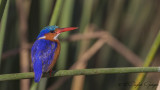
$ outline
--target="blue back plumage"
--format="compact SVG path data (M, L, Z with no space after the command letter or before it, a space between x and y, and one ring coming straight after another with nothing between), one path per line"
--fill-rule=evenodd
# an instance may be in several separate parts
M33 67L35 74L35 82L39 82L39 81L41 77L43 72L47 72L49 71L48 68L50 65L54 57L54 54L57 47L57 43L55 42L51 42L53 41L42 39L38 39L40 40L36 40L32 47L31 51L31 55L33 66Z
M37 38L38 39L40 37L44 36L45 34L51 32L49 31L53 31L57 28L59 27L55 25L51 26L48 26L43 28L39 34Z

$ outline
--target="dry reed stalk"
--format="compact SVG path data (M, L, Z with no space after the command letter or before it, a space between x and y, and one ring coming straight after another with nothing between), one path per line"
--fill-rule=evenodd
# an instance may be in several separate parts
M20 49L20 71L23 72L29 72L29 65L30 67L29 60L30 60L29 57L29 50L27 49L28 45L27 32L28 27L27 23L28 21L27 22L28 18L29 12L30 7L29 9L31 1L29 0L26 1L22 0L16 0L16 4L19 16L19 30L20 44L20 48L24 48L25 49ZM28 79L24 79L20 81L20 89L23 90L29 90L30 80Z
M71 90L76 90L74 89L79 90L83 90L83 88L85 77L86 76L82 75L80 76L74 76L72 81ZM83 40L82 42L81 40L80 46L78 58L78 59L77 63L78 61L81 62L80 60L84 60L79 58L81 58L81 57L85 52L88 48L90 44L91 40ZM83 34L85 34L90 33L94 31L94 27L92 27L88 25L87 25L85 29L84 30ZM85 69L85 67L86 67L88 63L87 62L85 63L80 64L79 62L76 66L79 65L81 66L77 68L75 66L75 69Z

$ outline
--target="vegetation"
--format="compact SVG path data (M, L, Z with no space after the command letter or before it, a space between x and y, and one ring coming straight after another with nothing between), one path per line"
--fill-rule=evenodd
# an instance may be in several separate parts
M126 90L130 89L135 90L155 90L159 81L160 76L159 73L152 73L155 72L159 72L159 65L160 67L159 58L160 60L158 49L159 51L160 37L160 9L160 1L156 0L155 1L147 0L0 0L0 75L0 90L58 90L122 90ZM49 25L57 25L60 27L68 27L72 26L77 27L80 29L65 33L60 36L61 46L61 54L55 68L55 73L53 73L52 77L48 79L49 75L46 73L43 78L38 84L33 82L34 73L33 75L30 54L30 49L38 34L42 28ZM155 86L151 88L150 84L155 84ZM151 83L145 86L144 83ZM62 77L55 77L57 76L64 76ZM73 76L78 75L80 76Z

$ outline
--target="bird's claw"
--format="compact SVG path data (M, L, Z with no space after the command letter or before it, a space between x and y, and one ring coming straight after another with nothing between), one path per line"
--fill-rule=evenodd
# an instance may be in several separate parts
M51 76L51 75L57 72L57 70L50 70L49 73L50 78Z

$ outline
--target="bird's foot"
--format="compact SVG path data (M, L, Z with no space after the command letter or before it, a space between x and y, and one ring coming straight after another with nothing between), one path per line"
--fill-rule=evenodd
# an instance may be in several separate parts
M57 70L53 70L55 71L51 70L50 69L49 74L51 78L51 75L57 72Z
M51 69L49 73L49 74L51 78L52 71Z

